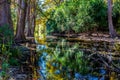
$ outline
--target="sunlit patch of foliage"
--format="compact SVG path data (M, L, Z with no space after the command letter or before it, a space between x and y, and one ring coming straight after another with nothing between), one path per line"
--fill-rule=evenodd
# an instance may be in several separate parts
M87 31L95 29L100 30L108 30L108 24L107 19L108 21L107 10L107 2L104 0L75 0L76 1L72 0L67 0L69 1L66 1L56 8L55 10L51 11L51 15L46 24L46 25L50 34L52 32L62 33L60 32L64 33L73 32L75 33ZM116 0L115 0L113 4L113 22L114 26L119 27L120 23L120 17L119 12L120 14L119 7L120 1Z
M54 30L52 31L59 32L67 32L72 31L78 33L76 32L81 32L86 31L90 29L94 23L92 23L93 20L92 19L88 14L88 9L90 8L89 1L81 1L79 0L75 1L69 0L71 1L67 1L61 4L60 6L56 8L56 10L52 12L54 14L51 14L51 16L47 23L47 27L51 27L50 28ZM89 25L90 23L91 25Z

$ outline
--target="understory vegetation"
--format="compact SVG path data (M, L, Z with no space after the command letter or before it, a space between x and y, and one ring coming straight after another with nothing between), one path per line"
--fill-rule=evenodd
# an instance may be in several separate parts
M54 32L58 33L56 32L63 33L69 33L67 32L73 33L77 33L89 31L91 30L92 31L100 31L105 30L103 31L108 31L108 23L107 18L108 20L107 11L107 5L105 1L103 0L88 0L90 1L79 0L73 1L75 0L69 0L71 1L66 1L59 6L57 6L57 8L51 12L50 18L48 20L46 24L48 29L49 34L51 32L55 33ZM120 14L119 16L120 12L119 9L120 9L119 4L120 6L120 1L117 1L113 3L113 24L116 28L116 30L119 29L120 23Z

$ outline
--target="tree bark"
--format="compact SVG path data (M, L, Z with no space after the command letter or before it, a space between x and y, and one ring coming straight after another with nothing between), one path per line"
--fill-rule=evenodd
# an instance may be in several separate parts
M26 0L18 0L18 5L20 6L18 6L17 19L17 28L15 38L16 41L22 41L26 40L24 32L25 28L25 24L26 12L26 8L27 4Z
M27 23L27 37L34 37L35 24L36 14L36 8L35 3L36 5L36 0L31 0L28 2L27 11L27 21L26 19Z
M10 7L10 2L7 1L9 0L0 0L0 26L4 26L5 25L9 26L12 31L13 29L13 28L11 16L11 14L10 10L11 12Z
M110 37L115 38L117 35L113 25L112 18L112 0L108 0L108 21L109 31Z

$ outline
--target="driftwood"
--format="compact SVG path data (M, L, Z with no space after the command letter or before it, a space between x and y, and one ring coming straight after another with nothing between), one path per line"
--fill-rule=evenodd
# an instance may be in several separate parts
M97 62L107 67L107 69L108 69L115 72L120 74L120 66L115 65L114 61L112 59L112 54L111 56L109 55L104 55L97 53L93 53L95 54L91 54L87 57L92 60L93 64L95 62Z

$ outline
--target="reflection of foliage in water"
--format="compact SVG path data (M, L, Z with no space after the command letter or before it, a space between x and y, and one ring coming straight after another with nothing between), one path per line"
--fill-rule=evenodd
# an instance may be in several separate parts
M47 64L48 74L47 76L50 80L52 77L52 79L54 78L55 80L60 79L58 80L63 79L74 78L74 74L77 72L84 75L85 74L87 74L89 72L88 61L86 57L84 56L83 52L78 49L78 45L77 44L71 47L68 45L67 44L63 39L62 42L58 43L58 44L54 49L50 49L52 50L48 52L50 54L47 57Z
M108 59L102 54L101 54L98 52L96 52L92 50L92 52L84 51L84 52L79 50L80 46L78 44L72 45L68 43L70 42L66 42L65 40L59 41L58 41L56 46L54 43L50 44L48 44L49 48L46 49L42 51L42 50L39 52L43 53L44 51L48 53L49 54L44 57L44 58L46 61L47 76L46 76L48 80L53 80L51 79L58 80L63 80L72 79L74 78L79 79L84 78L82 79L87 79L91 80L100 78L100 79L104 78L102 79L104 80L106 75L108 75L108 69L105 69L110 67L106 67L106 64L104 62L108 63ZM118 44L117 44L114 46L116 50L117 48L116 49L117 46L119 50ZM118 63L117 61L116 64ZM119 66L118 64L117 66Z

